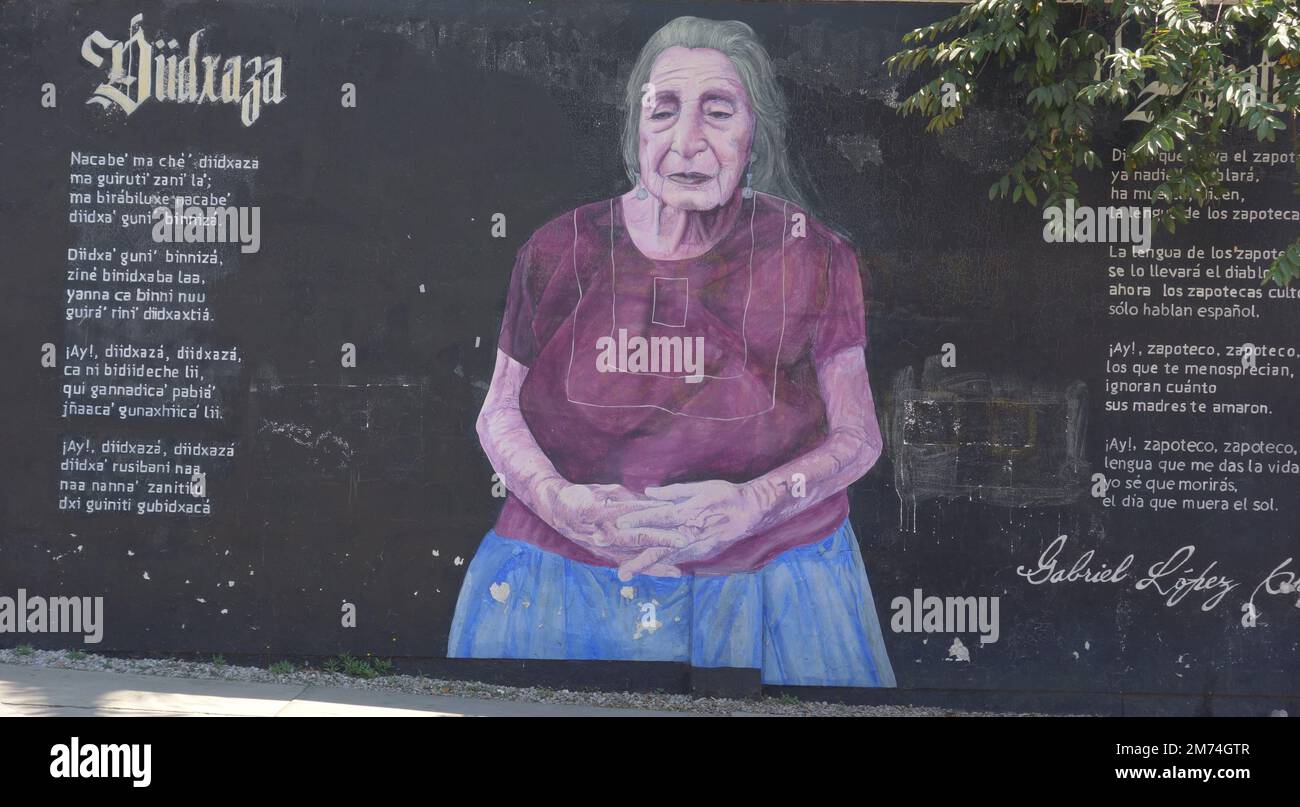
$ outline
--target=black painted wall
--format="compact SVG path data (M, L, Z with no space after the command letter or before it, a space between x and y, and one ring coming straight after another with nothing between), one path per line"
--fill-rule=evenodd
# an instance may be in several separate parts
M622 87L634 56L651 31L679 14L744 19L767 43L794 112L793 146L814 181L818 213L854 238L869 276L869 363L880 415L892 438L887 455L853 490L853 514L900 688L1296 695L1300 613L1287 598L1271 598L1265 624L1244 630L1239 606L1268 571L1295 552L1294 478L1252 483L1255 497L1275 496L1281 510L1244 516L1116 511L1086 494L1104 451L1104 346L1126 340L1296 342L1296 319L1276 316L1235 331L1194 321L1153 334L1147 321L1118 325L1106 315L1106 247L1045 245L1035 210L987 200L986 189L1016 154L1020 118L1010 98L992 98L956 132L935 138L894 108L916 82L889 76L880 64L906 31L951 9L915 4L688 4L649 2L8 2L0 10L0 327L8 359L0 389L0 589L105 596L108 615L103 651L321 656L347 651L410 659L441 658L464 567L499 508L473 427L490 376L507 279L517 247L543 222L578 205L625 191L617 147ZM216 511L209 519L61 515L56 511L58 443L67 433L157 433L156 426L59 418L59 378L36 360L41 342L62 342L63 253L77 238L67 219L68 151L104 151L210 151L257 156L262 162L249 196L262 206L264 245L211 290L218 340L238 343L245 360L224 386L225 424L174 428L175 435L237 440L240 457L207 483ZM214 52L283 55L287 99L244 128L232 108L154 103L126 118L83 103L102 77L78 58L82 39L94 29L122 38L134 13L179 39L202 27ZM1031 404L1045 452L1006 475L984 454L966 456L975 471L934 494L898 487L902 447L901 394L964 381ZM1072 537L1064 560L1089 549L1112 561L1134 552L1142 569L1187 544L1242 584L1218 608L1202 612L1196 599L1170 607L1153 591L1118 585L1029 586L1017 573L1061 533ZM891 633L889 602L912 593L1001 597L1001 639L986 647L966 636L971 662L947 660L951 636ZM1295 439L1296 402L1260 386L1278 414L1267 420L1155 416L1122 420L1123 433ZM923 365L948 341L957 345L963 377L922 377ZM1159 244L1218 243L1238 237L1204 223ZM1258 246L1285 244L1295 227L1268 223L1251 231ZM1294 205L1284 168L1264 186L1273 205ZM339 368L340 343L357 344L358 368ZM38 105L43 82L58 85L57 109ZM357 628L340 627L341 602L357 604ZM357 109L339 105L341 83L358 86ZM490 237L492 213L508 215L508 237ZM1098 171L1085 189L1100 205L1106 178ZM68 646L68 637L29 637L36 646Z

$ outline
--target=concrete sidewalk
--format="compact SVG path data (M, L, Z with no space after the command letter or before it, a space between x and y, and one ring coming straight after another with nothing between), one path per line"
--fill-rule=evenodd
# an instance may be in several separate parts
M489 716L575 717L688 716L679 712L661 712L422 695L343 688L174 678L0 664L0 716L251 716L274 717L322 716L395 716L450 717Z

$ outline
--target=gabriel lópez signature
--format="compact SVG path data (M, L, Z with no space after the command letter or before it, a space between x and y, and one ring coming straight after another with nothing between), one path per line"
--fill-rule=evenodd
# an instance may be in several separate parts
M1212 561L1198 572L1191 562L1196 550L1195 545L1184 545L1167 558L1148 567L1145 575L1135 580L1133 586L1137 591L1152 589L1164 598L1166 607L1176 606L1194 591L1204 597L1200 607L1202 611L1212 611L1240 582L1221 574L1213 574L1218 562ZM1015 573L1034 585L1069 583L1125 583L1135 577L1131 570L1136 555L1128 554L1116 565L1103 562L1094 565L1095 550L1086 550L1072 564L1060 559L1069 537L1061 534L1040 555L1035 566L1018 566ZM1255 627L1258 615L1255 599L1262 589L1268 595L1292 595L1300 593L1297 572L1288 568L1294 559L1287 557L1256 585L1249 599L1241 606L1243 627Z

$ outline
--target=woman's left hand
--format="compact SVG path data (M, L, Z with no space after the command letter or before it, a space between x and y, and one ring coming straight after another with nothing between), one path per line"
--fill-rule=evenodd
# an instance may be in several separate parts
M626 514L616 519L615 528L621 531L652 534L660 531L664 538L684 536L690 541L684 548L652 546L619 566L619 578L625 581L651 567L676 568L679 564L712 558L737 542L755 533L766 514L751 486L719 480L709 480L646 488L645 497L663 501L664 505Z

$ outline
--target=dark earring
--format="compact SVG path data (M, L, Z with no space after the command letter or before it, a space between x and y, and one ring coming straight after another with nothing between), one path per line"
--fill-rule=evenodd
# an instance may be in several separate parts
M636 174L636 179L637 185L635 195L638 200L645 200L648 196L648 192L640 180L639 174Z
M742 198L749 199L753 197L754 191L752 186L753 172L752 166L756 159L755 155L751 153L749 162L750 164L747 170L746 181L746 185L742 192Z

